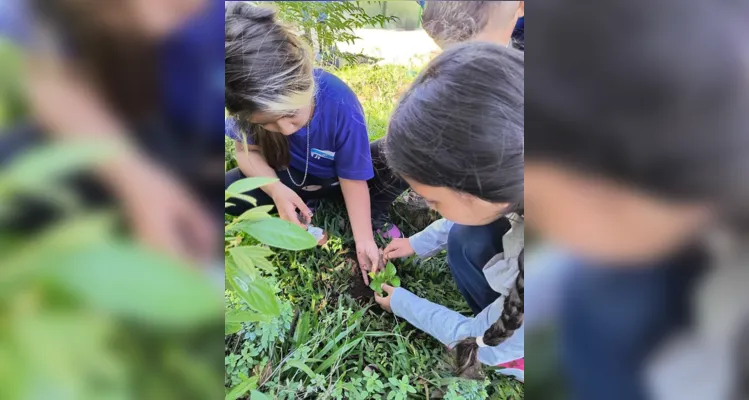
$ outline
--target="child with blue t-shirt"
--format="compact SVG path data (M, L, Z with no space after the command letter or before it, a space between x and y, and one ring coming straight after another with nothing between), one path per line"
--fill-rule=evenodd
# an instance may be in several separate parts
M387 223L387 208L408 186L391 174L380 155L380 141L369 142L363 109L353 91L340 79L328 72L314 68L311 50L294 34L277 22L273 11L243 3L228 3L225 9L225 92L226 108L230 116L225 119L225 134L235 140L238 167L226 173L226 186L242 178L264 176L278 178L278 182L244 194L256 198L258 205L274 205L282 219L304 226L311 221L311 213L307 201L343 196L349 216L364 280L368 283L367 270L380 264L379 250L374 240L373 228L384 237L401 237L398 228ZM253 206L239 199L229 199L234 205L227 208L227 214L239 215Z

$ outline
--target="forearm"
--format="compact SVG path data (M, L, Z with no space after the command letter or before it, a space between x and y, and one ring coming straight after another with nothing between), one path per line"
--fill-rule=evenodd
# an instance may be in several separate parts
M415 234L408 239L416 254L421 258L425 258L433 256L446 248L449 233L452 228L454 223L443 218L434 222L421 232Z
M262 177L277 178L276 172L269 165L256 146L248 145L246 149L242 142L235 142L235 151L238 167L246 177ZM261 190L272 196L273 191L280 185L284 185L280 181L275 183L261 187Z
M366 181L340 179L341 187L352 228L355 240L358 243L365 241L374 239L372 229L369 191L368 186Z
M96 171L104 184L117 194L124 194L137 189L142 176L152 170L154 162L141 153L132 142L125 124L117 117L114 111L107 107L96 87L69 65L57 59L50 58L29 59L27 64L28 76L26 83L30 106L32 113L44 128L44 132L53 140L66 141L101 141L103 145L114 148L113 154L106 163L102 163Z

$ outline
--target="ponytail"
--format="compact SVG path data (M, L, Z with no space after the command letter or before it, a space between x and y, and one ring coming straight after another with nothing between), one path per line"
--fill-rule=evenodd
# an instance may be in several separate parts
M456 345L457 358L456 375L463 378L478 379L483 379L481 364L478 360L478 352L481 347L494 347L502 343L512 336L514 332L522 326L524 317L524 248L517 259L519 270L515 285L504 299L504 305L502 313L498 320L487 329L481 337L470 337L462 340Z

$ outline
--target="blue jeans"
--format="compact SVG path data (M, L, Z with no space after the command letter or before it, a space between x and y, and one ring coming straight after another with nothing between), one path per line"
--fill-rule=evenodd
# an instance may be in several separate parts
M597 266L579 262L567 271L562 283L561 314L561 359L571 384L573 399L620 399L634 400L647 398L642 375L649 355L673 332L690 323L690 294L705 265L703 255L695 249L650 265L628 266Z
M467 302L474 314L477 314L497 299L500 295L491 288L484 275L482 270L491 258L503 251L502 238L511 226L509 221L504 217L486 226L467 226L455 224L449 232L447 247L447 259L451 272L460 292Z

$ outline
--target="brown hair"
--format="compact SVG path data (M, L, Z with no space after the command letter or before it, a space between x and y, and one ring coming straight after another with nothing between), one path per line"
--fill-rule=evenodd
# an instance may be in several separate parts
M275 13L269 9L255 6L242 2L230 2L225 4L225 102L227 111L236 119L239 130L259 147L262 155L271 167L278 169L289 166L290 158L288 139L282 134L268 131L260 126L249 122L251 113L259 112L270 112L282 116L312 104L315 90L311 49L296 35L276 20Z

